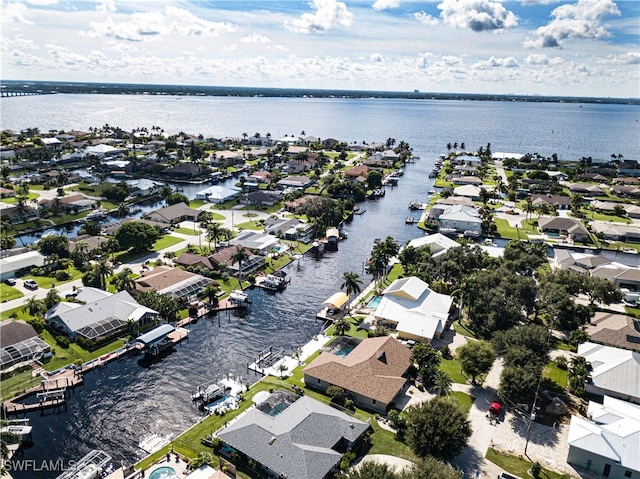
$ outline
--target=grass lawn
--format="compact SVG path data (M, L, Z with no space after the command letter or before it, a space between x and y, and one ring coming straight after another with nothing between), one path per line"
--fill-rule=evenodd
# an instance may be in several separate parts
M5 203L12 204L16 204L17 202L17 198L18 197L15 196L11 197L6 197L1 200ZM33 192L29 192L26 202L28 204L30 200L37 199L40 195L37 193Z
M23 296L23 293L17 289L4 283L0 283L0 302L4 302L19 298Z
M196 209L202 206L208 202L206 200L198 199L194 199L189 202L189 207L195 209Z
M214 221L222 221L226 220L226 217L225 216L215 212L211 210L207 210L208 213Z
M472 396L463 392L457 391L450 391L449 396L457 401L465 412L468 413L470 410L475 400L476 399Z
M467 384L467 379L461 372L460 368L460 364L457 360L453 359L442 359L439 366L439 369L447 373L454 383Z
M629 218L615 215L616 214L609 214L596 211L586 211L586 219L594 220L607 221L620 222L629 224L632 222Z
M265 228L264 227L261 223L252 221L247 221L249 222L245 222L238 224L234 226L240 230L252 230L261 231Z
M3 308L0 312L0 320L5 320L11 318L15 314L16 319L28 320L32 317L22 309L22 306L20 306L15 308L6 310Z
M516 239L527 240L528 236L527 231L523 228L517 228L511 227L506 219L498 218L494 218L494 222L496 226L497 230L497 236L504 239Z
M45 288L49 288L54 287L57 285L64 284L82 277L83 273L74 267L73 266L67 270L70 274L70 278L66 280L62 281L58 281L54 276L39 276L29 275L22 278L24 280L28 279L32 279L36 281L40 287Z
M499 452L489 447L485 457L489 460L503 469L522 478L527 478L532 477L528 472L533 464L524 458L523 458ZM544 468L543 468L539 478L546 479L570 479L570 475L557 473Z
M193 236L197 236L199 235L199 231L195 231L194 233L194 230L190 228L181 228L183 227L174 229L174 231L181 234Z
M567 370L559 369L552 360L544 367L543 374L543 382L547 389L552 389L558 392L563 392L567 385Z
M453 323L453 328L456 332L456 333L460 334L464 336L471 337L477 339L479 339L473 331L464 323L459 320Z
M625 313L636 318L640 318L640 308L625 306L624 309L625 309Z
M12 375L12 376L2 380L2 386L0 389L0 400L5 400L23 392L28 389L39 384L43 378L31 376L32 370L29 368L28 370Z
M154 251L159 251L163 249L180 243L184 241L183 239L175 237L169 235L165 235L154 243L153 248Z
M349 331L346 332L346 335L363 339L366 339L368 336L368 331L363 329L359 329L358 326L364 318L363 316L357 316L355 317L346 317L351 324ZM335 335L335 328L332 324L327 330L325 334L330 335Z
M79 359L84 363L116 350L125 345L125 339L119 339L111 343L93 351L86 350L74 343L70 344L69 348L64 349L58 345L50 332L46 330L39 334L41 338L51 346L52 351L55 351L53 357L42 365L47 371L52 371L72 363Z

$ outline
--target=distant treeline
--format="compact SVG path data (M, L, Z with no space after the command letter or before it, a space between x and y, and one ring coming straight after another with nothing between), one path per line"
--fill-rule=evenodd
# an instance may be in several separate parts
M202 86L101 83L26 81L1 80L0 87L5 91L31 93L104 94L112 94L192 96L292 97L345 98L391 98L406 99L504 101L533 102L599 103L616 104L640 104L640 98L612 98L514 95L445 93L386 91L346 90L311 89L241 87Z

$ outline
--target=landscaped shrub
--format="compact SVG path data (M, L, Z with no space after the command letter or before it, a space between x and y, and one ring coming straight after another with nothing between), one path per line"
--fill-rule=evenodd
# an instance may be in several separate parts
M340 469L344 471L348 469L351 463L355 458L356 456L354 452L350 451L346 453L345 453L341 461L340 465Z
M65 270L60 270L55 273L55 279L58 281L64 281L68 280L72 277L71 276L69 272Z
M61 347L65 349L69 348L70 344L70 341L68 337L63 335L56 335L55 338L56 343Z

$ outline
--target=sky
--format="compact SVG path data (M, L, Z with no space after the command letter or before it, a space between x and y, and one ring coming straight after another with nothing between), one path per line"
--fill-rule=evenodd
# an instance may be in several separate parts
M640 0L586 0L563 1L545 0L447 0L425 1L403 0L257 0L253 1L173 0L0 0L1 80L28 80L330 89L545 95L640 98Z

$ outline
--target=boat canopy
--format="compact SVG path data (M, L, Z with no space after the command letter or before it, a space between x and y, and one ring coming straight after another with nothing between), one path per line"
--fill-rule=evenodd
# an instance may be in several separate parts
M144 346L148 347L152 345L162 339L175 330L173 326L169 324L163 324L159 326L135 339L135 341L142 343Z
M327 304L336 308L341 308L349 299L348 295L343 292L336 292L332 296L325 300L323 304Z

